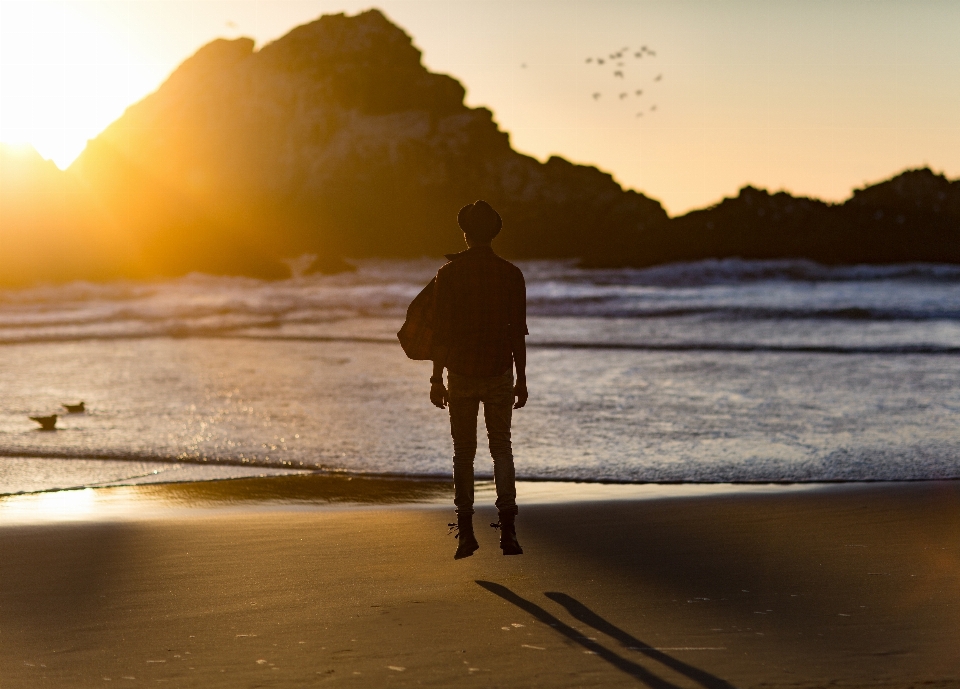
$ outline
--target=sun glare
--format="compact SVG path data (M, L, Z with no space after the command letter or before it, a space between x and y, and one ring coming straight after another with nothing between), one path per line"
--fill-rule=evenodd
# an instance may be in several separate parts
M155 88L161 78L156 65L150 64L107 18L68 2L24 1L0 1L0 143L30 144L44 157L65 168L80 154L87 142L121 114L127 106Z
M88 488L77 490L67 490L48 492L19 496L10 496L0 501L0 517L5 524L57 521L72 521L88 519L94 514L97 506L97 495L93 489Z

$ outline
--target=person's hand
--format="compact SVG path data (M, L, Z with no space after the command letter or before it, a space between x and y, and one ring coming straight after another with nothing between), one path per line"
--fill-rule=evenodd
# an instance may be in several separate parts
M514 390L514 396L516 400L513 409L519 409L524 407L528 399L528 393L527 386L525 381L520 381L516 383Z
M440 409L444 409L448 401L448 392L445 386L441 383L432 383L430 391L430 399L433 404Z

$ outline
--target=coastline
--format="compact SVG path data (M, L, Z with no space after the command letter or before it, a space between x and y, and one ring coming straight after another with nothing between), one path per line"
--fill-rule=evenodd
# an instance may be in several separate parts
M168 684L187 687L312 686L334 682L362 686L570 686L745 687L774 686L960 686L956 613L960 605L960 483L853 484L761 491L742 486L727 494L676 496L668 485L656 499L521 501L519 532L526 555L502 558L492 529L480 528L495 517L489 506L477 510L481 550L469 560L453 562L454 540L444 534L452 509L428 502L334 502L292 509L255 498L233 509L144 510L133 518L4 522L0 530L0 660L6 668L0 686L94 686ZM170 485L90 491L165 491ZM226 481L214 483L234 489L245 481Z

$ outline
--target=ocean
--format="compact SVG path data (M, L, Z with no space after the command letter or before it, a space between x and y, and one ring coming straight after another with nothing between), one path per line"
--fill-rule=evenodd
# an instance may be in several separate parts
M530 403L514 415L514 441L518 478L543 481L752 483L939 479L960 477L960 266L926 265L827 267L803 261L718 260L643 269L588 270L569 262L521 262L528 288ZM415 261L360 261L357 272L274 282L198 275L153 282L78 283L0 291L0 494L69 487L282 474L310 470L427 477L449 477L452 451L446 414L428 403L430 363L407 361L395 338L407 305L443 262L423 258ZM61 414L56 431L42 432L28 416L62 412L61 403L82 401L87 413ZM481 442L477 474L490 476L490 462Z

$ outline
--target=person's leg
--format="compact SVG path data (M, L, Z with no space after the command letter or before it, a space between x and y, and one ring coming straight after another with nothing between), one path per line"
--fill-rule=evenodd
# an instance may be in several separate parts
M512 410L514 401L513 386L513 371L488 381L483 391L482 398L490 452L493 460L497 496L496 505L500 513L516 514L518 510L516 500L515 471L511 439Z
M458 546L453 559L457 560L471 556L479 547L473 530L474 498L474 462L477 446L477 421L479 398L470 380L451 373L448 377L448 403L454 447L453 467L455 492L455 503L457 510L457 522L454 526L457 530Z
M487 382L481 398L484 404L484 412L490 450L494 465L494 473L497 492L498 523L493 525L500 529L500 547L504 555L521 555L523 551L516 537L515 519L518 512L516 500L515 471L511 440L511 425L514 396L513 391L513 376L511 371Z
M474 463L477 447L477 420L480 400L469 379L450 373L448 377L448 404L454 449L453 466L455 493L455 503L458 514L474 514Z

